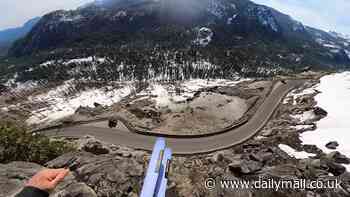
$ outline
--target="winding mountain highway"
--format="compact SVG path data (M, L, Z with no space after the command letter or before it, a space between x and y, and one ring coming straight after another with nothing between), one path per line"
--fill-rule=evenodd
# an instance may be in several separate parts
M269 95L261 105L256 112L247 123L239 127L217 135L199 138L168 138L166 139L168 146L170 146L175 154L180 155L200 154L213 152L231 147L243 143L256 135L266 124L270 119L277 108L287 94L292 90L298 87L305 82L302 80L291 80L284 83L278 81ZM83 125L75 126L55 130L45 131L45 134L51 137L82 137L88 135L93 136L100 140L105 142L137 149L146 150L152 150L156 137L139 134L122 130L105 128L87 124Z

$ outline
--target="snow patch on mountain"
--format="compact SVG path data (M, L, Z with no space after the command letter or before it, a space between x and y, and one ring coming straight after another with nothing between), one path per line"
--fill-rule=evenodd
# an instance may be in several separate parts
M111 86L107 86L100 88L94 88L88 89L83 91L71 92L75 87L71 80L66 82L62 85L57 87L49 92L32 97L28 98L29 102L34 104L37 103L46 103L46 105L40 105L39 109L32 112L32 116L26 121L29 125L45 123L49 123L69 116L74 114L75 112L80 106L85 107L94 107L94 103L98 103L105 106L110 106L118 102L122 99L134 92L134 88L130 85L126 85L121 88L116 88Z
M350 51L346 50L344 50L348 57L350 60Z
M307 111L301 114L293 115L291 117L298 120L302 123L306 122L307 121L312 120L316 118L316 116L314 112L315 111L310 110L312 111Z
M91 56L90 57L84 58L71 59L71 60L64 62L62 63L66 65L67 65L75 63L78 64L92 62L104 63L107 60L104 58L99 58Z
M308 131L313 129L314 127L314 125L311 125L308 124L304 125L298 125L291 127L297 130L298 131L303 130Z
M41 63L40 66L47 66L57 64L69 65L70 64L79 64L95 62L98 63L104 63L106 60L106 58L104 58L98 57L92 56L89 57L79 58L67 60L66 61L62 60L52 60Z
M232 17L228 18L227 23L229 25L233 23L233 20L237 18L238 14L234 14Z
M151 97L155 101L157 106L161 108L162 107L170 106L173 104L184 102L188 100L193 98L197 92L201 89L212 87L223 86L234 86L241 82L249 80L250 79L238 79L235 81L231 80L215 79L210 79L206 80L200 79L194 79L192 80L188 80L180 83L174 84L166 84L154 83L150 85L147 89L143 91L138 94L140 96L145 96L142 98L147 98Z
M323 45L325 42L325 40L321 38L316 38L315 40L318 44Z
M11 84L7 84L8 87L11 87L11 93L23 93L23 91L27 91L27 92L32 90L38 87L39 85L40 84L36 81L32 81L31 80L27 81L22 83L23 82L16 82Z
M301 91L298 89L294 90L288 94L284 100L283 104L284 103L285 104L289 102L291 100L293 101L293 105L297 105L297 100L306 95L316 94L317 93L316 89L318 86L319 85L314 85L316 86L313 86L309 88L307 88Z
M331 43L327 44L323 44L324 47L329 48L337 49L341 49L342 48L338 45L333 44L335 43Z
M339 51L343 48L342 47L338 45L333 43L334 42L329 42L331 43L323 43L322 45L327 48L328 48L330 52L336 54L341 52Z
M18 77L18 73L16 72L11 78L6 81L3 85L10 88L10 92L7 93L12 94L23 93L24 91L28 91L27 92L32 90L39 86L39 85L38 81L34 81L30 80L25 82L19 82L17 81Z
M118 14L114 15L117 17L123 17L127 16L127 12L123 10L116 13Z
M330 49L330 50L331 53L335 53L336 54L340 52L340 49Z
M244 65L242 65L241 73L247 74L252 73L258 74L262 76L268 76L275 75L281 73L287 73L290 71L287 69L283 68L279 65L277 65L271 64L271 65L264 67L266 66L261 66L251 67Z
M203 27L198 30L196 41L195 39L194 43L197 45L199 45L203 47L207 46L211 41L214 34L212 30L206 27Z
M284 144L280 144L279 147L279 148L285 152L289 155L297 159L303 159L316 156L315 154L308 153L304 151L297 151L289 146Z
M40 64L39 66L43 66L44 67L55 64L57 61L53 60L49 60L51 61L47 61Z
M7 80L8 81L3 84L6 86L11 87L16 84L16 81L18 77L18 73L16 73L18 72L14 73L12 77Z
M293 31L304 31L305 30L305 26L300 22L293 19L292 19L294 23L293 24Z
M60 19L58 20L61 22L71 22L78 21L84 18L83 16L79 15L72 16L66 15L62 15Z

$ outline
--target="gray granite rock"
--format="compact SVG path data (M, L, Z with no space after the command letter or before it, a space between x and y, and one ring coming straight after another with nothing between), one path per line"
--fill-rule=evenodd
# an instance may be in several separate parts
M332 141L330 142L325 145L328 149L332 149L333 150L337 149L337 148L339 145L339 143L335 141Z

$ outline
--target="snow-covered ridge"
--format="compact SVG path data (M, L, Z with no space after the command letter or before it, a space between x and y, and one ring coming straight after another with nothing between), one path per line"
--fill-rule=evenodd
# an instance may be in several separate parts
M305 30L305 26L300 22L293 19L292 19L294 23L293 24L293 31L304 31Z
M338 53L342 50L346 51L345 52L349 57L350 60L350 56L348 54L346 49L344 49L344 47L336 44L333 42L327 42L323 41L318 43L322 44L321 45L327 48L328 48L331 53ZM348 44L349 43L344 43L344 44L345 48Z
M350 57L348 53L350 44L350 36L348 35L343 34L331 31L331 32L324 33L316 32L312 32L314 37L315 41L316 42L322 46L328 49L330 53L343 53L345 50L345 52L349 58L350 61Z
M336 38L340 38L346 40L350 42L350 35L345 34L332 31L330 31L329 34L334 37Z

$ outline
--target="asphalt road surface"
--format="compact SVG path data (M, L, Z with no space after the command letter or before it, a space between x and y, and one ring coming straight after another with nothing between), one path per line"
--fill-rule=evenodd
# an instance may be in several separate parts
M167 144L173 150L174 154L183 155L209 153L228 148L242 143L253 137L264 127L287 94L292 90L300 86L305 81L301 80L291 80L284 83L278 82L272 91L256 112L246 124L227 132L212 136L200 138L166 138ZM155 137L138 134L115 129L112 129L95 126L83 125L71 127L56 130L46 131L45 134L52 137L82 137L88 135L93 136L100 140L105 142L137 149L146 150L151 151L155 141Z

